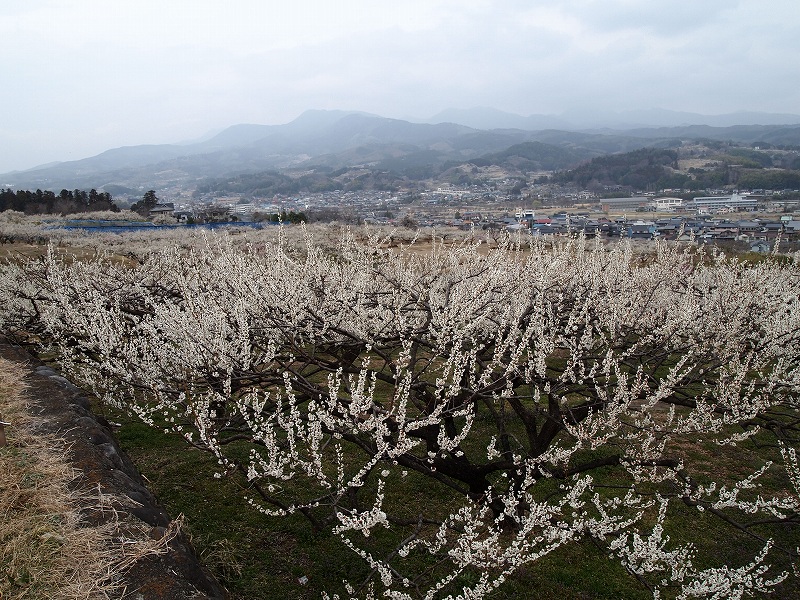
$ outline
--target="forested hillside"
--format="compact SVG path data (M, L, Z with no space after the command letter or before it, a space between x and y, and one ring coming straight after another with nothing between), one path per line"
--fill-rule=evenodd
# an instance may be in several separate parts
M554 170L568 168L595 155L596 154L584 148L570 148L534 141L514 145L503 151L486 155L470 161L477 166L500 165L512 165L521 169L534 170Z
M208 179L197 185L195 196L212 193L248 194L257 197L271 197L277 194L316 193L337 190L352 191L369 190L392 191L398 189L404 178L381 170L357 168L342 168L335 171L324 167L319 167L295 176L274 171L240 174L232 177Z
M744 147L732 146L717 142L697 142L703 149L696 155L703 157L696 166L681 169L679 163L682 153L691 157L695 155L683 150L643 148L632 152L597 157L576 168L556 173L550 178L553 183L572 184L584 188L594 186L620 186L643 190L655 190L671 188L698 190L731 185L736 185L744 189L797 189L800 185L800 160L795 153L761 151Z
M552 179L556 182L564 184L573 183L585 188L590 182L595 182L605 185L621 185L639 188L646 188L669 176L671 172L678 169L678 154L676 150L643 148L632 152L611 155L594 158L589 162L574 169L555 174Z

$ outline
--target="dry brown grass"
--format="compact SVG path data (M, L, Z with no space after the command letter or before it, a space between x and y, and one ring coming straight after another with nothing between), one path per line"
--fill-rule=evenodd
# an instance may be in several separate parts
M0 358L0 420L12 423L5 430L8 445L0 448L0 599L95 599L119 597L125 593L121 574L143 556L166 551L167 542L176 534L174 530L159 540L149 539L149 527L123 517L114 510L115 499L96 491L76 491L73 486L77 473L65 458L64 441L35 432L33 417L27 411L24 384L25 369L16 364ZM104 515L99 524L88 524L87 517L94 511L102 511Z

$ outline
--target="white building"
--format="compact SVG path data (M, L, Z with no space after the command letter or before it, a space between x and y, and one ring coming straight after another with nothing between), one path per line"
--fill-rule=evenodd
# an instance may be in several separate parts
M744 196L735 193L729 196L694 197L692 201L692 207L696 209L699 213L714 213L722 211L729 212L733 212L745 210L752 211L756 209L757 199L752 197Z
M652 207L657 211L676 211L684 208L684 201L680 198L666 197L664 198L655 198L651 204Z
M535 218L535 212L533 209L529 209L517 208L515 212L515 217L518 222L527 221L532 222Z

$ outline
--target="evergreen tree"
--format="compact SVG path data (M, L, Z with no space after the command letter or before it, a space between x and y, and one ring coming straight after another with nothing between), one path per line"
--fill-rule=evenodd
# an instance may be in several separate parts
M131 206L131 210L145 217L149 215L149 211L157 205L158 199L155 190L148 190L143 196L141 200L135 203Z

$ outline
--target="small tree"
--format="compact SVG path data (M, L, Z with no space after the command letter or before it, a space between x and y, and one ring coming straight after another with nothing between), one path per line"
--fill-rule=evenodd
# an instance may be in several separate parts
M401 225L406 228L415 229L419 226L417 222L411 214L405 214L401 221Z

